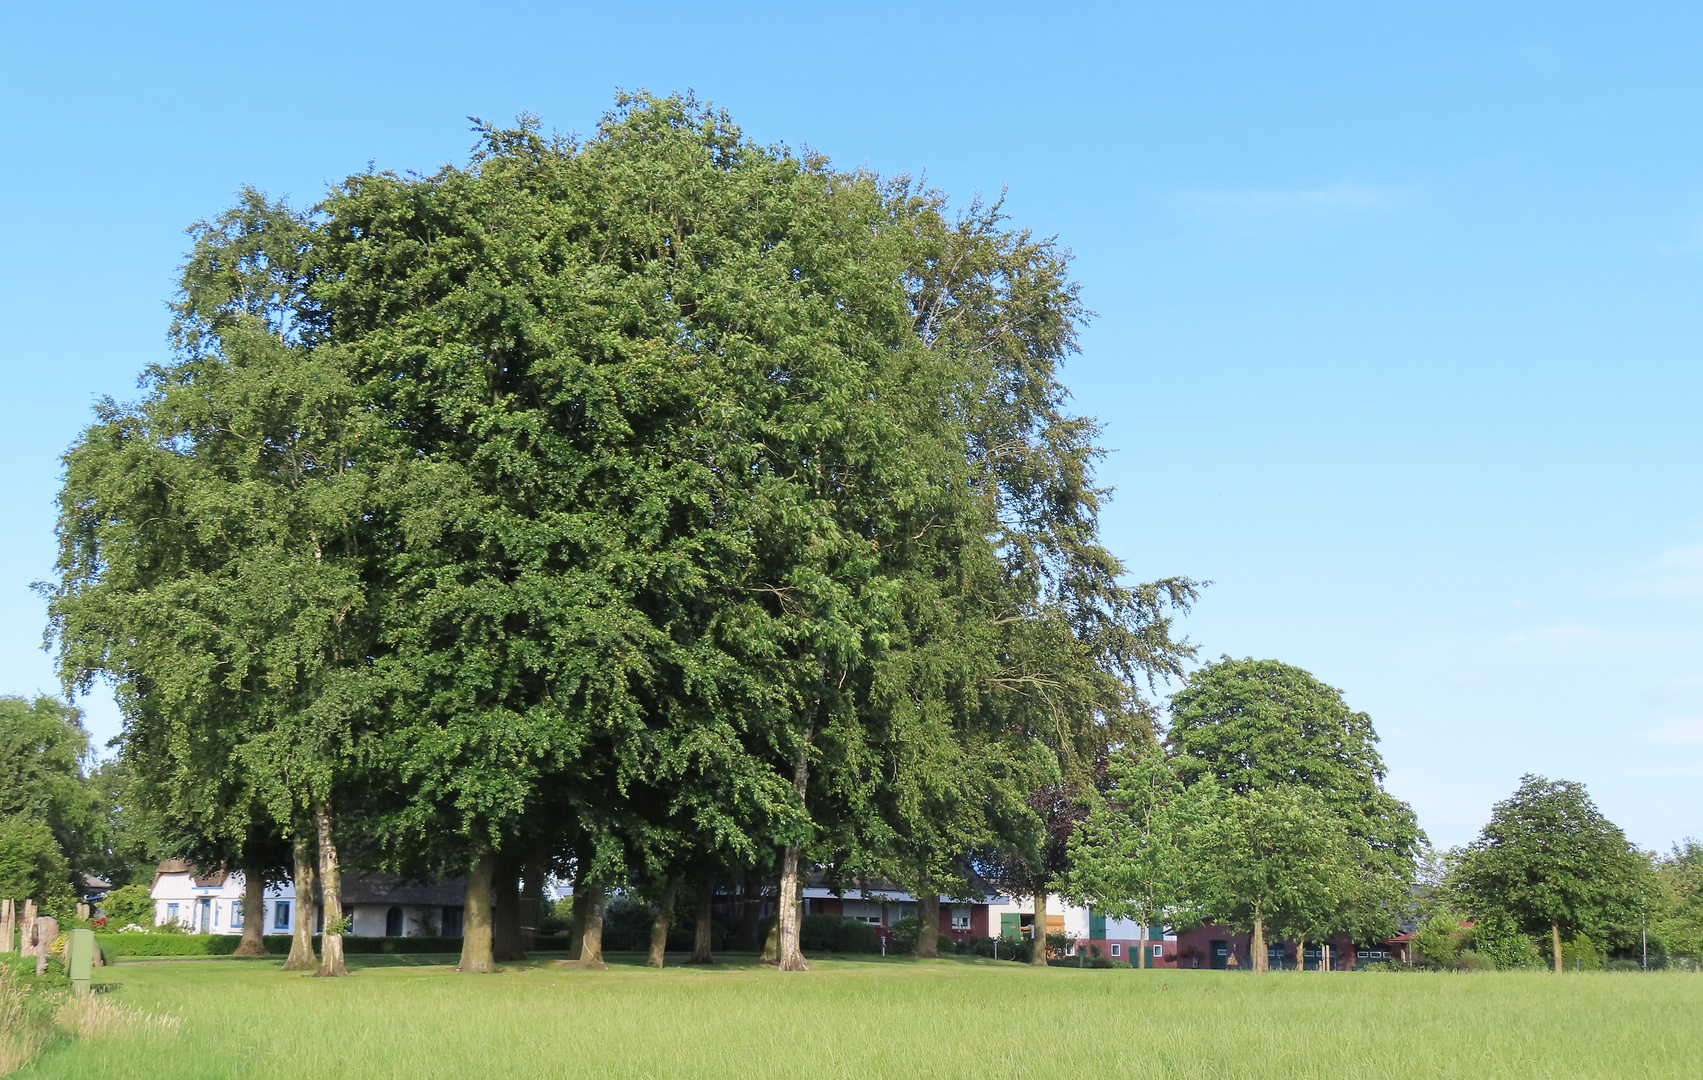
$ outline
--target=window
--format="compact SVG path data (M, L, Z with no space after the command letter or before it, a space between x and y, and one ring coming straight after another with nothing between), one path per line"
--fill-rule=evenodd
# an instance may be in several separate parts
M274 903L274 928L280 930L286 930L290 928L291 914L291 902L283 900L279 900Z
M1152 955L1154 959L1162 959L1163 955L1163 946L1157 944L1152 946Z
M169 923L174 923L178 921L179 904L175 903L168 903L166 906L166 921Z
M241 928L244 926L243 903L240 899L232 902L231 907L231 928Z
M1116 943L1110 944L1110 955L1113 957L1121 957L1121 945Z
M952 909L951 918L951 926L954 931L969 931L971 927L971 908L964 906L956 906Z
M214 903L211 905L212 911L212 921L214 926L218 926L220 917L221 905Z

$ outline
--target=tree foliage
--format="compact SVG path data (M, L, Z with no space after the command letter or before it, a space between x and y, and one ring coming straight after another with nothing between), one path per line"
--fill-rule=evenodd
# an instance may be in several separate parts
M1621 830L1601 814L1581 784L1526 774L1513 795L1495 805L1490 820L1464 854L1455 871L1455 879L1472 912L1506 913L1524 933L1549 937L1554 930L1568 940L1581 933L1602 942L1629 925L1637 926L1646 864L1628 842Z

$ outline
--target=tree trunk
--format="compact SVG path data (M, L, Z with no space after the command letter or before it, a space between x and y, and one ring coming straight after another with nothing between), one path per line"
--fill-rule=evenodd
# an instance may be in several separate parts
M1267 970L1268 958L1265 941L1263 920L1257 910L1253 922L1250 944L1251 958L1251 968L1254 973L1261 973Z
M320 885L325 918L321 943L321 962L318 975L324 977L339 977L347 975L343 949L341 924L342 916L338 854L333 837L331 811L328 798L317 803L314 808L319 850L320 874Z
M712 934L714 887L713 883L706 879L699 886L695 923L694 948L689 962L693 964L713 964L712 945Z
M1148 927L1144 920L1139 929L1139 957L1137 965L1138 970L1148 968Z
M1296 948L1297 964L1297 971L1305 972L1305 939L1303 935L1297 942Z
M521 961L526 959L521 943L520 906L520 861L513 856L498 855L493 873L493 959L497 962Z
M570 936L567 952L568 957L577 959L583 947L586 915L587 884L581 879L575 883L571 903L571 920Z
M265 884L263 867L254 862L249 862L243 866L244 881L243 920L241 940L233 955L240 956L262 956L266 954L262 936L264 928L264 892Z
M919 924L919 933L913 956L919 958L934 959L939 957L938 939L939 935L939 896L932 882L924 882L917 896L917 908Z
M1032 957L1030 963L1034 966L1047 966L1046 917L1046 887L1037 890L1034 899L1034 932Z
M802 883L800 875L801 848L790 844L785 850L777 906L777 925L779 930L777 962L779 971L809 971L800 946ZM795 764L794 786L800 798L801 806L805 805L808 781L808 742L807 738Z
M647 961L647 966L655 968L664 967L667 938L670 927L679 886L679 874L671 874L668 879L658 905L651 932L649 955Z
M520 947L523 952L534 950L536 946L546 874L543 859L535 855L527 860L524 871L524 884L520 897Z
M493 921L492 902L493 884L496 871L496 856L488 847L479 851L466 879L463 927L463 946L457 970L470 973L494 973L497 969L493 946Z
M591 884L584 886L586 893L584 928L579 956L580 964L585 967L604 967L602 940L603 923L606 904L606 893L602 885Z
M292 839L294 905L294 929L291 950L284 966L285 971L312 971L318 966L313 950L313 933L316 906L314 900L316 876L313 857L304 828L297 828Z
M1563 959L1562 940L1558 924L1552 923L1552 940L1554 972L1558 974L1564 972Z

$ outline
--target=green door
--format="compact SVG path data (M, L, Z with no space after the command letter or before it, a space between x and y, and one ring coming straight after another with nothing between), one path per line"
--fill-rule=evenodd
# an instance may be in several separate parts
M1089 939L1098 941L1106 939L1106 917L1102 914L1094 913L1090 908L1089 917Z

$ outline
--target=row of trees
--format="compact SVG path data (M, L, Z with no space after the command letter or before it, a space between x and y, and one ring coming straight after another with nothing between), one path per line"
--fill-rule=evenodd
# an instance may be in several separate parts
M1060 880L1064 893L1099 910L1147 924L1185 927L1210 921L1251 933L1253 970L1266 969L1268 935L1304 943L1344 934L1365 941L1393 934L1405 915L1422 837L1411 808L1382 789L1384 770L1370 717L1348 709L1339 692L1297 668L1273 660L1225 660L1203 667L1173 699L1167 745L1146 745L1111 761L1108 783L1069 840L1069 865Z
M586 959L595 960L602 895L617 886L654 898L665 924L677 899L694 893L702 914L717 882L779 880L778 965L802 969L795 895L810 864L844 885L880 873L927 897L966 892L971 864L999 865L1044 897L1060 835L1047 806L1086 807L1114 749L1150 742L1155 712L1144 692L1191 656L1169 621L1196 596L1186 578L1133 586L1097 537L1094 423L1068 414L1058 372L1084 314L1061 248L1005 225L996 203L950 214L939 193L745 140L726 115L684 98L625 97L587 140L483 126L474 160L424 176L371 172L347 178L305 215L251 191L216 221L196 226L172 329L175 358L148 370L139 402L108 402L66 457L51 622L67 687L111 679L125 720L123 760L169 854L243 868L253 890L290 867L300 896L324 895L322 973L341 974L340 866L468 877L463 969L485 971L516 946L519 902L549 874L572 875ZM305 931L290 964L314 963Z

